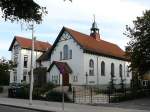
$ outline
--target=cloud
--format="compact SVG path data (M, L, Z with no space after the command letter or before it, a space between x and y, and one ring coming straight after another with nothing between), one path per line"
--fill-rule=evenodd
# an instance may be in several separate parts
M68 1L64 2L64 0L34 0L43 6L46 6L48 11L48 15L44 16L44 19L41 25L36 25L35 30L35 36L37 36L39 40L46 41L53 43L57 36L63 26L69 27L73 29L84 33L89 34L90 32L91 25L93 21L93 14L97 15L96 16L96 21L98 25L103 39L109 41L109 42L113 42L124 48L128 40L128 39L124 37L123 33L125 29L125 25L130 25L134 19L136 19L137 16L141 16L143 11L146 9L149 9L150 3L148 0L94 0L73 0L73 2L72 3ZM19 35L27 37L31 37L31 31L25 31L25 27L21 32L21 25L16 23L10 24L12 23L8 22L1 21L0 28L1 26L0 35L0 48L1 52L0 56L1 58L1 55L6 56L9 54L3 51L7 51L12 40L15 35Z

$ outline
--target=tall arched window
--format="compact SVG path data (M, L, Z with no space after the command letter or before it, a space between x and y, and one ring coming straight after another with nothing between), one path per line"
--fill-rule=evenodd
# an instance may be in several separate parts
M69 58L72 59L72 50L70 48L69 53Z
M101 63L101 76L105 76L105 62L103 60Z
M64 59L68 59L68 45L64 45L63 50L63 57Z
M129 77L129 71L130 73L128 65L126 69L127 69L126 73L127 71L127 77Z
M111 77L112 77L116 76L114 75L115 73L114 67L114 63L111 63Z
M60 60L62 60L62 52L60 52Z
M93 76L94 74L94 61L91 59L90 58L89 65L89 75Z
M121 78L122 76L122 65L120 63L119 68L119 74Z

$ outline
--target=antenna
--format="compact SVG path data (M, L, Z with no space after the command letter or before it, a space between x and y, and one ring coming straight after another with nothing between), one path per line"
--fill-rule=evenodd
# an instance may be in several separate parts
M95 23L95 14L93 14L94 21Z

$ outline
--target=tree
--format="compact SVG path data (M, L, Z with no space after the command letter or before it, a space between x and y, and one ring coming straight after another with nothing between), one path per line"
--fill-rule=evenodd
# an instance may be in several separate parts
M47 14L46 8L41 6L32 0L0 0L0 6L2 13L2 18L3 18L6 20L4 21L11 20L11 22L22 20L26 22L35 21L36 23L40 23L42 20L43 14Z
M150 70L150 10L146 10L141 17L137 17L136 20L133 21L133 28L129 27L127 24L126 29L125 35L131 40L128 42L128 46L126 52L126 53L131 62L130 67L134 74L133 78L134 77L136 77L138 79L142 79L144 74Z
M9 71L12 67L13 66L11 61L6 60L3 58L1 58L0 61L0 85L8 85L9 83Z

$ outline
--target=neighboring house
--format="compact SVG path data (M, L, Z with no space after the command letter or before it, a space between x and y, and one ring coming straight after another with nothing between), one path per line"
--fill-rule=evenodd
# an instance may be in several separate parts
M15 65L15 66L11 72L10 75L10 83L22 83L20 82L24 81L28 83L29 83L29 73L31 69L30 70L31 66L31 56L32 40L30 39L18 36L15 36L10 46L9 51L11 51L11 58ZM35 64L34 63L34 68L36 68L37 67L36 60L44 53L50 48L51 48L51 46L48 42L44 42L36 40L35 41L35 50L33 54L34 54L33 56L33 60Z
M95 21L92 25L91 32L90 36L71 29L64 27L62 29L55 41L51 49L40 57L39 62L44 64L45 61L50 59L51 63L48 69L47 82L51 81L56 84L61 85L62 83L65 85L71 84L74 85L108 85L111 79L111 77L114 79L116 84L118 84L122 81L120 80L123 79L125 84L130 84L131 77L132 74L129 72L128 67L129 63L126 57L125 58L125 53L120 47L115 44L102 40L102 39L99 33L99 30Z

